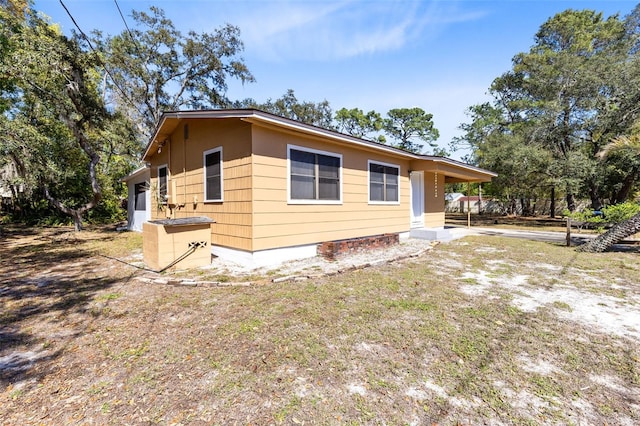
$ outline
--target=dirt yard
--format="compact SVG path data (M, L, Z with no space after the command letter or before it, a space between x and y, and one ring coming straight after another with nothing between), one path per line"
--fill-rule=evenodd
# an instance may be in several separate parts
M375 262L382 254L370 252L372 266L323 275L323 262L308 264L292 278L275 283L272 279L292 274L290 266L234 277L226 270L211 268L156 275L140 268L140 235L99 229L76 234L65 228L40 229L0 227L0 425L114 424L251 425L287 424L368 425L590 424L629 425L640 424L640 264L637 251L588 255L555 244L489 236L468 237L419 251L412 244L397 248L398 262Z

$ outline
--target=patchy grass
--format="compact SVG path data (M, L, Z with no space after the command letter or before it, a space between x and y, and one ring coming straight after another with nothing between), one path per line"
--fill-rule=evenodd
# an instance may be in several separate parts
M98 230L71 237L58 230L12 229L0 245L0 417L8 424L139 424L411 424L610 424L612 419L627 424L640 423L640 331L632 320L640 315L640 270L636 253L585 254L551 244L494 237L471 237L438 246L419 258L313 280L241 287L177 287L147 284L131 279L140 271L106 256L126 261L126 254L140 250L139 235Z
M499 214L482 214L484 215L471 214L471 226L478 227L496 227L506 229L511 229L537 231L551 231L562 232L566 231L566 219L562 217L553 218L537 216L535 217L511 216L507 216ZM463 226L467 226L467 213L446 213L446 223L454 225ZM578 228L578 224L574 220L572 232L590 233L595 234L599 231L585 227Z

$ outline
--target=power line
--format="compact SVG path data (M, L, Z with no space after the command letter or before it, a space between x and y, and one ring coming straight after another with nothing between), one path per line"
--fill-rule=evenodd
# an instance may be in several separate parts
M121 18L130 37L134 44L136 44L136 47L138 47L137 44L135 37L133 35L132 31L131 31L121 10L117 0L113 0L116 6Z
M136 51L140 58L143 58L142 50L139 45L137 41L129 27L119 5L117 0L113 0L116 6L122 20ZM149 65L147 60L145 60L144 65L146 70L149 71L148 66Z
M73 17L68 9L62 0L59 0L60 3L65 10L68 15L77 29L87 42L92 51L97 54L90 40L82 30L79 26L74 17ZM106 66L105 69L106 71Z
M96 50L93 46L90 40L83 30L80 27L62 0L58 0L73 23L87 43L92 51L96 56L99 63L103 68L105 72L111 79L114 85L120 92L125 100L133 106L140 115L144 117L146 115L142 112L141 112L137 104L131 100L125 91L119 85ZM131 33L125 21L125 25L130 34Z

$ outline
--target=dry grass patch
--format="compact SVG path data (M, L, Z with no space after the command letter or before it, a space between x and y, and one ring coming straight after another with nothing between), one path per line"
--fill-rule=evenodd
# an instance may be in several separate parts
M146 284L129 279L138 270L95 254L136 244L134 234L104 235L98 233L61 254L50 245L20 249L21 236L0 248L3 259L38 258L37 269L26 262L19 272L3 263L0 285L2 308L0 363L0 417L13 424L155 423L212 424L552 424L640 423L640 337L631 317L639 315L640 277L636 254L616 253L588 255L550 244L492 237L475 237L441 245L417 259L301 282L223 288L177 287ZM582 299L606 304L588 306L612 317L606 325L579 314ZM31 278L45 268L55 277L41 287ZM21 366L10 360L16 352L24 357ZM26 235L32 246L39 237ZM48 265L47 255L56 261Z

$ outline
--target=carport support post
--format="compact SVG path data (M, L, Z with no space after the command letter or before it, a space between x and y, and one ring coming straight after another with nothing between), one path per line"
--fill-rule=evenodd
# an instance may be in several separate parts
M471 229L470 228L471 222L470 218L471 214L470 205L470 183L468 180L467 185L467 228Z

